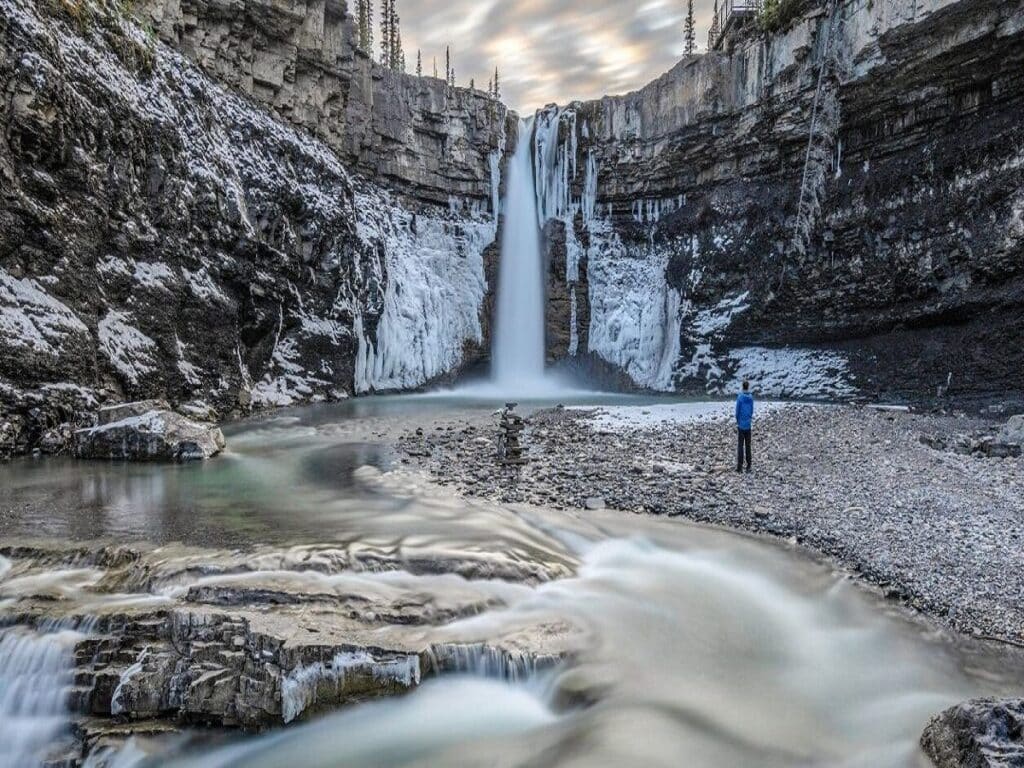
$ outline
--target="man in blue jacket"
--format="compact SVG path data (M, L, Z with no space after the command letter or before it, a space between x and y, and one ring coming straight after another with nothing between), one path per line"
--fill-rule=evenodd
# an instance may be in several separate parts
M742 384L742 391L737 397L735 413L738 435L737 462L737 472L741 472L743 468L744 454L746 461L746 471L750 473L752 460L751 438L752 424L754 409L754 400L749 391L750 387L749 381L744 380Z

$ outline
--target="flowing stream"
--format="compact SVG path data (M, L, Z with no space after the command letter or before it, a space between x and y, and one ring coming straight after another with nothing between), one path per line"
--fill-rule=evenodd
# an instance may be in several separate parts
M216 738L198 729L160 738L137 737L121 750L92 755L91 766L300 767L369 766L679 766L913 766L926 765L916 742L930 715L969 697L1019 690L1021 662L910 619L830 568L783 544L696 525L607 511L585 513L502 506L459 498L399 470L388 446L396 429L439 424L478 412L459 402L397 397L297 410L230 428L228 455L204 465L181 467L20 460L0 468L1 543L26 540L160 542L158 567L142 594L123 594L102 585L102 573L71 563L25 571L0 558L0 620L11 622L26 595L46 595L53 613L97 614L148 604L170 608L191 588L213 589L225 576L198 575L192 567L204 551L212 564L250 557L256 569L234 584L285 586L295 594L332 592L410 606L487 605L419 629L438 647L465 639L518 636L543 646L558 626L570 627L571 652L554 669L509 671L468 650L460 674L432 678L406 696L360 704L261 736ZM9 626L0 637L0 765L28 767L71 727L67 695L74 635L51 623L35 631ZM333 575L292 568L288 557L315 542L328 543L364 560ZM386 555L405 565L398 570L375 572L371 564Z

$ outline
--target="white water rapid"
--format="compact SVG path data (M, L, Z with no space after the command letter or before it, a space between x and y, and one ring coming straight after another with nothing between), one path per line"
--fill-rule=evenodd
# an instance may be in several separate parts
M504 209L505 218L497 299L496 325L492 349L493 384L510 395L550 390L554 385L545 379L544 365L545 349L543 272L538 225L532 154L533 118L521 120L517 147L509 166L509 175Z
M78 633L68 631L40 634L16 627L0 632L0 768L32 768L43 764L45 758L59 746L59 738L69 730L69 715L66 704L69 689L73 684L73 652Z

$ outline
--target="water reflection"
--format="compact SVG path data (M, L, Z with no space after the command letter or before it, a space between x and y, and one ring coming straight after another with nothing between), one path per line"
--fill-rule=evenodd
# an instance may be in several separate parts
M343 402L292 409L224 426L229 450L211 461L188 464L119 463L58 458L24 458L0 465L0 537L57 537L81 541L100 538L143 539L156 543L175 541L222 546L271 541L276 542L349 535L368 510L385 514L400 511L408 502L388 497L358 481L356 470L365 464L386 470L393 462L390 436L443 415L454 416L470 411L489 411L501 406L503 398L436 393L425 395L358 398ZM598 397L599 402L649 402L653 399L611 395ZM536 401L525 409L550 404L554 401Z

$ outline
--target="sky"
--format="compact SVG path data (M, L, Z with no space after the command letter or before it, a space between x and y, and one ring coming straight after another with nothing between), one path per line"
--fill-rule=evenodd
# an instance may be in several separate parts
M477 88L485 90L496 65L501 73L503 102L521 112L554 103L624 93L637 89L671 68L682 56L685 0L440 0L396 0L409 71L415 71L416 49L422 49L424 75L432 74L434 57L443 78L446 45L451 44L458 85L467 85L473 77ZM695 0L698 51L705 48L714 0Z

